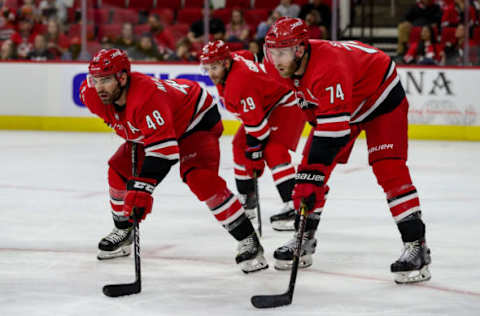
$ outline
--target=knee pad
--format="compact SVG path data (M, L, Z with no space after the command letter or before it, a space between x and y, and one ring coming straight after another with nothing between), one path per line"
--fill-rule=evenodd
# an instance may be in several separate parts
M265 161L270 169L281 164L287 164L291 162L291 158L287 148L283 145L275 142L269 141L265 147L264 152Z
M190 171L184 176L184 180L189 187L191 191L195 194L200 201L204 201L211 197L218 192L223 191L226 187L226 182L215 172L211 170L205 169L197 169L195 168Z
M387 199L390 195L394 195L396 191L407 189L407 187L412 186L412 181L410 176L408 167L406 165L406 161L401 159L386 159L374 162L372 166L373 171L377 179L378 184L382 187L385 193L387 193Z

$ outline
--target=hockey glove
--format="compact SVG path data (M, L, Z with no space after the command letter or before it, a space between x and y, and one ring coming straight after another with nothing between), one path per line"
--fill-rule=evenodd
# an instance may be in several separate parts
M307 212L309 213L313 212L315 209L321 207L324 199L325 191L324 181L325 177L320 171L316 170L299 170L295 177L296 183L293 190L292 194L292 198L294 203L294 208L298 211L300 211L301 203L304 202Z
M253 147L248 147L245 152L246 158L247 158L245 164L247 174L251 177L259 177L263 174L265 163L263 157L263 147L261 144Z
M125 217L130 217L129 221L133 223L133 219L134 215L136 219L139 223L145 218L147 214L151 212L152 207L153 203L153 199L151 195L157 183L157 181L153 179L136 177L133 177L128 180L127 185L127 192L124 201L123 212Z

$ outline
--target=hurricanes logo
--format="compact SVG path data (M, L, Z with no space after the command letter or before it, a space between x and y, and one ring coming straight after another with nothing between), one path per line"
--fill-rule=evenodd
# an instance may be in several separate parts
M301 26L302 25L302 21L300 20L299 19L296 23L292 24L290 28L292 29L290 30L292 30L298 26Z

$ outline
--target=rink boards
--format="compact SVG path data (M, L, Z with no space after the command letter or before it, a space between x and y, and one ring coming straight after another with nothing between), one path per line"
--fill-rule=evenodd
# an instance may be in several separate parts
M104 123L90 114L78 97L78 90L81 83L86 77L87 63L31 63L0 63L0 85L2 89L2 99L0 103L0 129L27 130L84 131L111 131ZM399 67L398 71L410 104L409 119L409 137L419 139L468 140L480 140L480 90L477 85L480 80L480 68L434 67ZM202 73L199 66L195 64L167 64L137 63L132 66L134 71L139 71L161 79L184 78L197 81L217 98L219 98L215 87L206 75ZM232 135L239 125L235 118L221 107L221 111L225 128L225 134ZM308 133L308 127L303 133Z

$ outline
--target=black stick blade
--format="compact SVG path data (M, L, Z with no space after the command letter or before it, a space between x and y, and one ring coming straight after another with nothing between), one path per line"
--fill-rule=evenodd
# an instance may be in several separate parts
M283 294L277 295L260 295L252 296L251 298L251 302L254 307L259 308L270 308L283 306L288 305L290 305L292 301L292 297L287 293Z
M111 297L116 297L134 294L140 293L141 291L141 287L140 282L133 282L135 283L117 284L105 285L103 288L103 292L106 296Z

